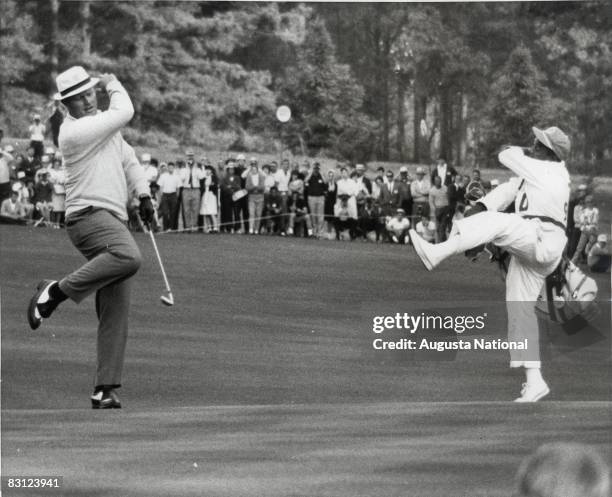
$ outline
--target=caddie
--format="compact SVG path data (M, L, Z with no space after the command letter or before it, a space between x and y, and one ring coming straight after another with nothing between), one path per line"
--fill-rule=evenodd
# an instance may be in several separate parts
M547 276L553 272L560 262L567 239L565 234L570 178L565 163L570 151L570 141L567 135L557 127L550 127L544 130L532 127L535 138L534 145L528 156L523 148L516 146L508 147L498 154L499 161L517 175L477 201L465 218L454 223L449 239L445 242L435 245L426 242L412 229L410 235L416 252L429 271L448 257L489 242L508 251L511 257L506 278L506 299L508 311L508 340L517 341L528 338L528 350L511 350L510 367L523 367L527 377L517 402L535 402L548 395L550 390L541 373L538 326L534 306ZM514 202L515 213L501 212Z
M93 408L120 408L121 404L115 390L121 386L128 327L131 279L141 264L140 252L126 225L128 217L126 207L132 194L140 199L140 215L145 223L150 223L154 212L150 197L148 181L132 147L123 139L120 131L131 119L134 113L133 105L125 89L113 74L103 74L98 78L91 77L81 66L74 66L57 76L56 81L59 93L55 96L70 111L60 128L59 145L65 162L66 176L66 230L73 244L88 260L83 266L58 281L47 279L40 282L28 308L28 320L32 329L38 328L42 320L50 317L59 304L69 298L77 303L95 292L96 311L99 321L97 337L97 366L91 403ZM95 87L98 83L107 91L110 101L107 111L98 111Z

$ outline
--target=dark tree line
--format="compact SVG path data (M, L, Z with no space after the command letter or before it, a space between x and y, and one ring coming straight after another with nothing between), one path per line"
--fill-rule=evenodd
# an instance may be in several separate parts
M424 162L441 153L457 165L491 164L500 144L529 140L530 125L557 125L567 130L574 142L573 163L599 169L610 159L610 135L612 119L612 10L606 2L536 2L427 4L405 3L336 3L302 4L222 2L113 2L45 0L32 1L3 0L3 13L0 19L0 126L23 130L29 115L53 93L55 75L69 64L80 63L93 70L115 72L133 95L137 112L128 135L138 142L176 146L187 141L215 149L263 150L283 144L298 153L321 154L354 160L370 159ZM273 113L279 104L291 106L293 119L281 127Z

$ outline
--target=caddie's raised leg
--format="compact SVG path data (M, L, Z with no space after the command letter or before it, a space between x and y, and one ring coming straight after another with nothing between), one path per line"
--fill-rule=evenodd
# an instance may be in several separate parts
M527 220L516 214L512 214L487 211L465 218L454 223L449 238L445 242L437 244L431 244L422 239L414 230L410 230L410 234L415 250L429 271L446 259L455 254L462 253L469 249L491 242L498 246L506 248L513 254L525 257L532 257L537 240L538 222Z

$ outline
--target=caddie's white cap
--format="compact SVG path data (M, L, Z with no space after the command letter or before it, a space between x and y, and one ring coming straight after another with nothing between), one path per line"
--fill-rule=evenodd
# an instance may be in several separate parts
M557 127L550 127L544 130L534 127L532 127L533 132L537 139L548 148L554 152L561 161L564 161L568 158L571 144L568 136L561 130Z
M150 162L151 159L151 155L148 153L143 153L141 156L141 161L144 162Z
M608 239L607 235L605 234L599 234L597 238L597 242L602 242L607 243Z
M99 82L99 78L92 78L82 66L74 66L59 74L56 78L56 83L58 91L53 98L59 101L83 92L93 87Z

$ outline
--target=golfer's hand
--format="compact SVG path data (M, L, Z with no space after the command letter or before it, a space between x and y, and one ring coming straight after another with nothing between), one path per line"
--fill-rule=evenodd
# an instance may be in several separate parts
M103 73L98 76L100 81L101 86L105 88L112 81L118 80L114 74L110 73Z
M144 197L140 199L139 212L140 216L142 220L146 225L150 225L154 219L154 215L155 211L150 197Z

